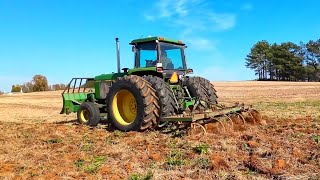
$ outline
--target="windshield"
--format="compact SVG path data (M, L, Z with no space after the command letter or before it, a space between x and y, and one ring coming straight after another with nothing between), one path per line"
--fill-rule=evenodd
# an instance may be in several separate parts
M137 62L136 67L153 67L156 65L157 61L157 52L156 43L145 43L147 44L142 44L137 47L138 49L137 53L137 57L136 62Z
M165 43L160 43L160 62L162 62L163 68L166 69L186 69L184 68L183 57L183 47L181 46Z
M161 42L160 45L160 49L159 56L160 58L159 62L161 62L163 67L163 69L181 69L181 70L185 69L185 67L183 59L184 58L183 53L184 53L183 46L174 45L174 44L165 43ZM153 42L149 42L151 43L145 43L138 46L136 46L136 61L135 67L155 67L157 62L158 62L158 52L157 43Z

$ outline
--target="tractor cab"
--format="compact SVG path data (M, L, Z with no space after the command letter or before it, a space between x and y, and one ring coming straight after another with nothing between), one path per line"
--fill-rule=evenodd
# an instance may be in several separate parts
M156 71L160 73L165 72L176 71L185 72L187 69L184 50L186 48L185 44L180 41L173 40L160 37L148 37L150 38L145 38L133 40L130 44L133 45L132 49L135 54L135 59L134 68L145 68L156 67Z

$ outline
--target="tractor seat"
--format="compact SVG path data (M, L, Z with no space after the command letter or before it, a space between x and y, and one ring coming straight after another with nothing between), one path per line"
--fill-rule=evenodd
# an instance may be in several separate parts
M123 72L126 73L128 72L129 68L122 68Z

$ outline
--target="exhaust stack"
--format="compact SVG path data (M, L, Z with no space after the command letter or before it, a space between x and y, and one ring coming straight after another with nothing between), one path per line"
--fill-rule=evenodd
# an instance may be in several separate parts
M120 51L119 38L114 39L116 40L116 44L117 58L117 72L120 73Z

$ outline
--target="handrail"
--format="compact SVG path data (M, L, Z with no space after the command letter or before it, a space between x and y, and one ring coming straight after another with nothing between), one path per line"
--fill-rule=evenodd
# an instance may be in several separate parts
M66 88L63 92L62 94L64 94L67 90L67 93L70 93L70 89L72 89L72 92L73 94L76 88L77 82L77 80L80 80L79 87L77 87L78 91L79 94L81 87L83 84L82 85L83 80L86 80L84 84L83 91L84 92L86 90L87 86L86 87L87 83L87 82L92 81L95 79L93 78L72 78L70 82L68 84ZM73 88L70 87L73 86Z

